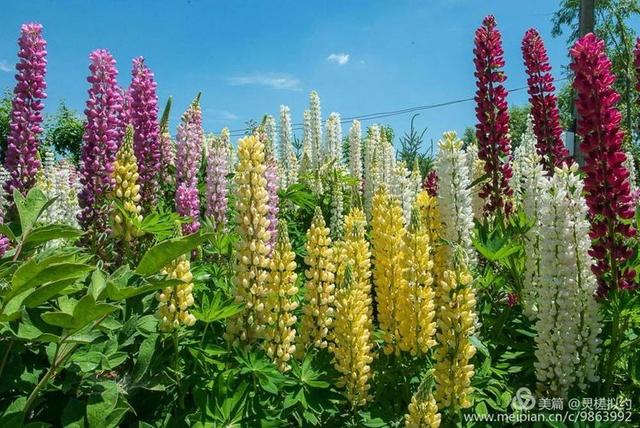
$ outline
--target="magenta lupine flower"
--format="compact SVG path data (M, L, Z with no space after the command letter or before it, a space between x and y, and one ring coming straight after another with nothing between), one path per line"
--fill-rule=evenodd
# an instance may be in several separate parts
M496 23L494 17L490 15L483 20L482 26L477 29L475 34L474 63L476 69L475 73L477 89L475 99L477 104L476 109L476 117L478 121L476 128L476 135L478 142L478 157L485 162L484 167L485 171L489 176L489 180L482 187L479 193L485 201L485 213L494 213L501 212L507 215L512 211L512 205L510 198L513 192L508 183L512 176L511 162L511 148L509 134L509 116L506 98L507 92L502 83L507 79L502 69L505 64L500 32L496 28Z
M116 81L117 74L116 63L109 51L102 49L93 51L90 55L90 76L86 79L90 84L85 112L87 120L85 126L79 173L82 188L79 194L79 203L81 210L78 220L84 229L92 228L97 232L106 231L108 224L108 205L105 199L107 194L112 190L114 183L112 175L113 171L113 165L119 144L119 138L121 126L122 92Z
M431 197L436 197L438 193L438 178L437 173L434 169L428 172L428 173L423 183L423 188Z
M183 224L183 234L195 233L200 227L199 216L198 173L202 158L202 150L204 138L201 113L198 96L183 115L181 123L178 127L176 138L176 183L177 187L176 196L176 209L180 215L191 217L192 221L188 224Z
M199 219L200 215L200 209L199 196L197 187L190 187L185 184L178 185L176 192L176 207L178 214L184 217L191 218L191 221L182 225L182 231L184 235L192 234L198 231L200 227L200 223Z
M275 245L277 238L278 215L279 209L278 185L277 166L275 159L269 158L266 162L265 178L267 182L268 201L267 208L267 217L269 224L267 229L271 235L267 246L271 250Z
M131 109L131 122L134 128L134 151L136 156L140 178L139 182L141 187L140 192L142 205L147 209L155 204L158 195L160 166L160 149L158 115L158 100L153 72L145 65L143 56L133 59L132 80L130 85Z
M542 38L535 29L528 29L522 41L522 52L527 74L528 91L534 125L534 132L537 138L536 149L543 158L543 164L547 172L552 174L555 167L560 167L569 158L569 153L562 140L562 130L559 118L559 114L549 59Z
M5 185L8 200L13 200L13 190L17 189L25 195L35 184L35 176L40 167L40 161L37 155L39 136L43 130L42 124L43 118L41 113L44 106L42 100L47 97L45 92L46 86L45 79L47 60L46 42L42 36L42 27L39 23L22 24L20 37L18 41L19 47L16 80L9 129L5 162L6 168L10 174L10 179Z
M225 142L218 138L214 138L208 148L207 165L206 189L207 205L206 213L213 221L216 229L223 229L226 223L227 199L227 176L229 172L228 163L228 148Z
M574 85L577 95L576 107L579 118L576 131L582 140L580 147L585 156L585 183L586 201L589 208L591 224L590 236L593 241L591 253L595 262L591 269L598 278L599 286L598 294L603 297L611 290L618 288L623 289L634 287L635 271L624 264L633 256L633 250L628 240L637 234L630 221L635 213L630 192L629 173L624 164L626 157L622 149L623 133L620 128L621 114L615 106L621 96L612 88L615 78L611 70L611 62L605 52L605 43L590 32L577 41L570 52L573 61L571 67L575 74Z

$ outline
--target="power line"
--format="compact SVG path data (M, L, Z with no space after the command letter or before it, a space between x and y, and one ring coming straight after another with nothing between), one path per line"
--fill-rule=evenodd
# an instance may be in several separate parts
M474 101L476 97L468 97L470 98L465 98L454 100L433 104L419 106L409 107L401 109L383 112L371 113L348 117L341 118L341 124L345 124L355 120L366 121L384 118L421 111L429 110L467 102ZM251 129L247 128L230 131L230 136L236 137L245 135ZM528 85L507 90L508 93L518 92L527 89ZM296 123L292 125L292 131L299 131L303 129L303 123ZM553 81L554 83L568 80L567 76Z

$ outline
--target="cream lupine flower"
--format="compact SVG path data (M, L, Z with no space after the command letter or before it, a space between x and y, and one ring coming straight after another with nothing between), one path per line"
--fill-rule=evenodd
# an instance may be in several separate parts
M340 376L336 386L346 388L346 396L353 407L365 405L370 398L369 385L373 355L370 284L370 254L365 235L366 222L362 211L355 209L347 215L345 225L345 239L337 245L338 259L336 278L337 287L336 296L336 313L333 334L333 343L329 346L334 355L334 365Z
M302 148L301 159L305 154L311 163L312 149L312 142L311 119L311 114L310 110L304 110L303 115L303 135Z
M514 205L517 208L521 207L523 202L524 182L527 178L526 171L529 166L531 157L534 152L539 157L536 147L537 140L533 126L533 119L530 114L527 119L527 123L525 131L522 136L520 145L514 149L513 153L512 168L513 174L509 184L513 191Z
M295 299L298 289L296 285L296 270L295 256L289 240L286 222L281 220L278 227L278 238L270 261L268 283L268 295L265 307L266 320L264 347L268 356L272 358L278 369L283 373L291 369L289 362L295 351L296 329L293 327L297 319L293 312L297 308L298 304Z
M484 168L484 162L478 156L478 150L477 143L470 143L466 149L466 161L467 167L470 173L471 183L475 182L485 175ZM472 211L475 219L481 220L483 217L483 212L484 202L479 193L481 185L478 183L470 189L472 201Z
M273 116L268 114L264 116L263 125L263 130L266 138L264 139L263 143L265 147L265 156L272 158L276 158L276 151L277 129L275 120Z
M384 345L383 349L386 354L400 351L398 344L400 340L400 321L409 314L404 312L407 308L402 305L401 297L407 286L405 275L406 263L404 243L406 231L402 209L398 200L389 196L386 190L383 186L374 196L373 201L371 242L374 267L373 274L378 312L378 320L379 326L383 333Z
M408 412L405 416L405 428L438 428L441 422L441 418L436 401L431 393L427 394L419 390L412 396L411 401L408 407Z
M455 412L459 409L471 406L470 396L471 390L471 380L474 374L474 365L469 363L476 351L475 347L471 344L470 339L474 332L477 319L475 312L476 301L472 284L473 279L464 260L464 251L460 249L455 249L450 269L444 271L441 280L436 288L438 305L437 312L438 331L437 336L438 346L434 357L436 361L433 375L436 382L434 396L440 410L447 408Z
M181 256L167 265L162 272L169 279L176 279L182 281L182 283L173 287L166 287L155 295L159 303L155 316L159 319L159 323L158 327L160 331L168 332L181 326L193 326L197 319L189 312L188 308L194 304L193 292L193 277L191 273L189 260L185 256Z
M264 327L264 318L265 300L267 295L268 259L270 234L268 230L267 209L268 195L265 174L265 156L263 144L254 135L241 139L238 143L238 163L235 178L235 201L238 218L236 231L240 238L236 246L235 275L234 281L236 302L245 304L243 311L229 322L226 337L229 341L250 343L259 338Z
M387 136L383 129L380 130L382 152L381 153L382 167L381 165L382 179L382 183L388 183L392 182L393 178L393 174L395 163L395 150L391 142L387 140Z
M55 199L51 205L47 208L40 218L43 223L50 223L64 224L76 227L78 226L77 216L79 213L79 206L77 194L77 190L72 186L71 179L71 171L69 166L64 162L60 162L56 163L54 154L51 149L46 149L42 163L42 167L39 171L37 176L36 185L50 199ZM7 210L6 200L0 202L0 209Z
M412 208L419 188L416 184L415 174L409 171L404 161L395 162L393 169L393 178L391 182L391 195L400 201L405 219L405 224L409 224L411 217Z
M373 197L379 186L383 181L383 168L382 164L383 158L383 151L381 141L380 127L376 124L368 128L368 134L365 142L364 149L364 207L367 218L371 218L371 213Z
M631 188L631 193L636 192L638 188L637 181L637 176L634 159L632 154L629 151L625 152L626 158L623 164L626 168L629 173L628 181L629 181Z
M436 157L435 166L438 177L438 206L440 217L445 224L443 238L463 248L466 254L466 261L470 267L475 266L477 258L472 242L473 228L474 229L471 194L469 188L471 183L464 153L462 149L462 140L458 139L455 132L445 132L442 139L439 143L439 150Z
M316 171L320 168L322 161L322 118L320 100L318 93L315 90L310 93L309 103L310 145L310 158L312 166Z
M301 330L299 337L298 353L300 357L310 347L321 349L327 348L330 338L330 330L332 326L335 313L334 305L335 297L335 262L329 228L327 228L320 208L317 206L310 228L307 232L307 242L306 246L307 254L304 259L306 267L305 272L306 281L305 286L305 302L302 308L303 313L302 317Z
M584 389L587 382L598 381L596 370L600 342L598 336L601 330L598 305L594 298L597 287L596 279L591 271L592 259L589 253L590 247L588 213L586 204L582 196L583 184L578 174L578 165L574 163L571 167L557 168L552 178L548 181L543 193L540 227L541 242L540 279L538 286L537 307L535 366L539 389L546 394L564 397L572 387Z
M419 355L426 354L430 348L436 344L434 338L436 330L435 313L435 296L433 286L433 270L434 266L428 228L421 219L417 207L413 212L412 219L405 237L405 245L406 263L404 287L398 291L400 299L400 349L413 355Z
M116 207L111 210L112 214L112 232L115 237L120 237L128 242L142 235L142 231L138 227L136 223L142 221L142 208L139 203L141 198L140 192L139 178L137 162L133 149L133 129L132 125L128 125L124 139L116 155L116 158L113 164L113 174L115 185L111 199L115 203L119 204L125 213ZM134 222L130 219L136 219Z
M353 120L349 133L348 142L349 140L349 171L352 177L356 178L358 181L357 187L358 191L362 191L362 183L363 175L361 145L361 126L359 120Z
M513 191L531 226L525 234L523 243L525 262L525 268L523 278L523 286L521 296L523 311L529 318L534 319L537 309L536 303L540 277L541 243L542 238L540 220L541 211L544 201L544 194L548 186L547 174L542 164L542 159L535 148L535 137L527 131L521 144L517 149L518 160L513 162L517 167L519 179L518 192ZM509 182L514 183L516 179Z

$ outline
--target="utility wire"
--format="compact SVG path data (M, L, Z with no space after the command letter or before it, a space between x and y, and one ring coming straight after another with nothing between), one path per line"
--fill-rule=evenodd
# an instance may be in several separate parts
M429 110L467 102L474 101L476 97L468 97L470 98L465 98L454 100L433 104L410 107L402 109L384 112L373 113L341 118L341 124L345 124L355 120L366 121L384 118L421 111ZM245 135L251 129L247 128L230 131L230 136L237 137ZM292 131L298 131L303 130L303 123L292 124ZM528 88L528 86L524 86L506 90L510 93L522 91ZM569 80L566 76L562 78L556 79L552 82L554 83Z

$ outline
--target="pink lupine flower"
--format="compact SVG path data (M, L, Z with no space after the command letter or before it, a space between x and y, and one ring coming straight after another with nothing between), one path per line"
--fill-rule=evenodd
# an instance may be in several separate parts
M108 229L109 214L106 199L107 194L113 189L113 164L119 146L121 130L122 98L122 92L116 81L117 74L116 63L109 51L102 49L97 49L90 54L90 76L86 79L90 84L85 112L87 119L84 133L79 172L82 188L79 194L79 203L81 210L79 217L79 222L85 230L91 228L96 232L102 232Z
M34 186L36 173L40 168L40 161L37 154L39 142L39 135L43 132L42 121L43 99L47 97L45 92L46 86L45 79L47 60L46 42L42 36L42 26L37 23L22 24L20 37L18 41L19 47L16 80L9 129L5 162L10 178L5 185L8 200L13 200L13 189L18 189L21 193L25 194Z
M502 83L507 79L502 69L505 64L500 32L496 28L496 23L494 17L490 15L483 20L482 26L477 29L475 34L474 63L476 69L475 73L477 89L475 99L477 104L476 109L476 116L478 120L476 127L476 135L478 142L478 158L484 161L485 172L489 175L489 180L482 187L479 193L485 201L484 211L491 214L501 212L507 216L512 210L512 204L510 200L513 192L508 183L512 176L511 162L511 147L509 133L509 116L506 98L507 92Z
M207 206L206 213L213 221L216 228L220 229L224 227L226 223L227 199L227 176L229 172L228 163L228 148L225 142L218 138L214 138L208 149L207 163L206 190Z
M633 249L627 239L636 236L636 231L629 220L633 218L635 211L630 190L629 173L624 164L626 156L622 149L623 133L620 127L621 115L615 105L621 97L613 88L615 78L611 70L611 62L605 52L604 42L590 32L577 41L570 52L573 61L571 67L575 74L574 85L577 95L576 107L579 118L576 131L582 140L580 148L585 154L585 183L586 201L589 208L591 224L590 236L593 241L591 253L596 263L591 268L598 278L599 286L598 295L604 296L611 290L635 287L635 271L624 264L633 256Z
M134 128L134 150L138 165L141 201L143 208L148 209L154 205L157 199L159 185L160 159L161 155L160 150L158 114L158 100L153 72L145 65L143 56L133 59L132 78L129 91L131 102L131 122Z
M176 182L177 188L175 201L178 213L184 216L191 217L191 223L183 224L183 234L195 233L200 227L199 217L200 213L198 189L198 172L201 164L204 136L202 126L202 119L198 95L182 116L182 121L177 130L176 143Z
M527 74L528 91L534 125L534 132L537 138L536 148L543 160L543 164L547 172L552 174L555 167L560 167L569 158L569 153L562 140L562 129L560 124L558 107L548 55L542 39L536 29L531 29L526 32L522 42L522 51Z

